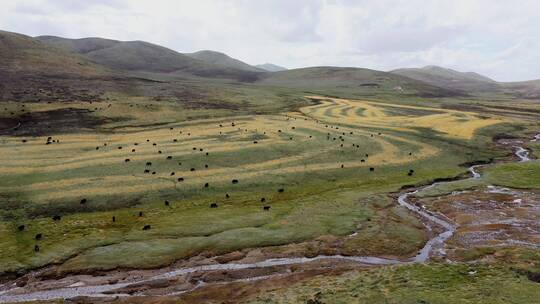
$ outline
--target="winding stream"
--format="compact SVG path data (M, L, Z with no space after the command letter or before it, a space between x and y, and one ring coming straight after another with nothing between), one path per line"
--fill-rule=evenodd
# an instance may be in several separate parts
M370 256L348 256L336 255L332 256L322 255L310 258L302 257L269 259L253 263L239 263L213 264L194 267L182 268L156 275L147 279L121 283L86 286L76 286L22 293L23 289L13 285L5 291L0 291L0 303L7 302L18 302L34 300L66 299L80 296L95 297L105 297L130 296L126 294L104 294L111 291L131 285L144 283L160 279L168 279L192 273L217 270L236 270L308 263L320 260L338 260L351 261L367 265L385 265L415 263L422 263L428 261L435 247L439 249L444 256L444 242L451 237L458 227L447 220L409 202L407 198L421 191L446 183L444 182L437 182L421 188L401 194L398 198L398 204L406 208L426 220L428 229L432 229L435 224L444 230L429 240L415 257L403 261ZM521 147L514 147L517 149L514 154L518 157L520 162L530 161L529 151ZM475 170L484 165L474 165L468 169L474 180L482 176ZM531 140L532 141L540 140L540 133ZM192 288L182 292L186 292L199 288L200 284ZM250 278L257 280L265 277ZM7 284L1 287L7 288Z

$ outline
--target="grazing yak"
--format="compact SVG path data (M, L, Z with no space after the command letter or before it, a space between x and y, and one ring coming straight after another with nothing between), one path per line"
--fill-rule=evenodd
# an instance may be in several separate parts
M283 193L284 192L284 188L280 188L279 190L278 188L278 193Z
M237 179L233 179L232 182L232 184L237 184L239 181Z
M55 221L57 221L61 220L61 216L59 215L55 215L51 218Z
M87 201L86 197L85 199L84 197L82 200L81 198L80 204L85 204Z
M18 231L23 231L25 229L25 225L19 225L18 227Z
M264 206L263 209L264 210L266 211L270 210L270 206Z
M184 181L184 178L182 177L180 177L177 179L179 182Z
M211 203L210 206L210 208L217 208L218 207L217 203Z
M151 229L151 225L145 225L142 230L150 230Z
M41 240L42 239L42 235L43 234L39 233L35 235L35 240Z

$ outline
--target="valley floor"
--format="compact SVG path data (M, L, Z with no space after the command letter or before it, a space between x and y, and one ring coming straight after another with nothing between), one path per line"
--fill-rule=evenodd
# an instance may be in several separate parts
M515 119L520 112L505 115L400 103L307 96L312 104L293 112L186 120L158 125L126 125L119 119L110 119L100 130L2 136L0 150L3 162L0 166L0 269L5 282L0 287L0 301L87 297L77 301L177 302L330 303L459 303L466 301L488 303L530 303L539 297L537 281L540 274L539 236L540 164L537 160L514 162L519 157L537 155L535 136L538 126L535 122ZM411 264L421 248L449 229L438 220L453 227L448 239L427 249L431 264ZM95 105L94 119L104 119L107 111L120 111L104 103ZM410 207L396 204L398 194L408 192L410 188L420 188L409 197ZM467 167L475 163L496 162L479 168L471 179ZM174 118L174 111L160 109L154 111ZM135 103L144 118L148 106ZM418 187L442 179L449 180L429 187ZM503 283L513 286L501 290Z

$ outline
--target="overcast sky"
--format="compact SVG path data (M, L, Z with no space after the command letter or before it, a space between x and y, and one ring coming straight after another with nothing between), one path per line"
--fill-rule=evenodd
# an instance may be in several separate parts
M465 71L475 71L500 81L514 81L540 78L540 0L490 0L482 1L466 0L438 1L416 0L396 1L310 0L255 0L221 1L199 0L190 1L170 0L91 0L85 1L53 0L0 0L2 7L0 14L0 29L32 35L54 35L72 38L93 36L124 40L143 40L162 45L181 52L191 52L204 49L220 51L251 64L270 62L290 68L325 65L362 67L383 70L405 67L418 67L426 65L439 65Z

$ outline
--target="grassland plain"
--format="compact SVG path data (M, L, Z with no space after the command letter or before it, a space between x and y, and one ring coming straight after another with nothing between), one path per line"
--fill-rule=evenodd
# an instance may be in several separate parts
M398 303L490 303L537 303L540 296L540 290L535 282L530 281L504 266L475 265L456 264L450 265L432 264L430 265L412 265L385 267L362 271L349 272L343 275L334 277L322 276L299 283L289 288L270 291L251 300L245 303Z
M492 134L514 130L502 116L485 117L470 112L411 104L393 105L386 102L351 100L311 96L300 103L317 102L296 112L278 114L226 116L231 113L212 112L211 118L187 120L186 116L176 117L179 110L174 103L152 103L137 99L128 102L91 104L98 110L91 115L114 117L129 115L129 120L104 124L100 132L84 131L53 135L48 145L46 135L25 138L4 136L0 150L3 160L0 187L3 196L1 234L1 272L12 272L61 262L64 271L137 267L156 267L203 252L217 254L245 248L285 244L306 241L324 235L346 236L360 229L360 233L346 242L343 252L394 255L411 255L427 238L416 221L396 210L392 217L372 203L372 196L381 202L388 199L382 193L396 190L405 184L422 183L435 178L452 177L464 172L459 164L498 156L489 144ZM29 106L28 112L58 109L59 104L51 104L44 108ZM385 237L395 241L379 247L374 240ZM162 115L170 118L157 125L149 123ZM60 222L51 220L53 215L62 215ZM17 233L17 226L25 224L25 231ZM40 245L40 253L33 253L35 243ZM37 233L44 234L40 241L33 240ZM218 208L208 209L211 202L218 203ZM143 225L151 225L152 230L142 231ZM406 176L409 169L415 169L414 176ZM304 225L305 218L310 218L313 225ZM262 211L264 205L271 206L270 211ZM69 106L88 107L88 103ZM294 94L287 99L300 100Z

